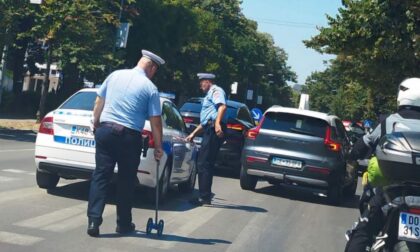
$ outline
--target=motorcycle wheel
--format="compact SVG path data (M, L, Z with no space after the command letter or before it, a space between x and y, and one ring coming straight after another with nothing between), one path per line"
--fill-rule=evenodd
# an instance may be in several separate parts
M411 252L420 251L420 244L416 243L403 241L399 241L394 247L393 252Z

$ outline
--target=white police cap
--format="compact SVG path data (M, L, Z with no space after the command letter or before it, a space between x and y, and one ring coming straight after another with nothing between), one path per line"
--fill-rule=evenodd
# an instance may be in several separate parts
M210 73L198 73L197 76L199 79L200 80L207 79L212 80L216 78L216 76L214 74Z
M164 63L165 65L165 60L162 59L162 58L155 54L151 52L146 50L142 50L142 54L144 58L145 57L151 60L156 64L159 66L163 65Z

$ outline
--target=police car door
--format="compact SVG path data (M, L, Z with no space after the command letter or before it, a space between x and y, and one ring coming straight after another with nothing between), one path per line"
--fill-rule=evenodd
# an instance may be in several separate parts
M165 101L162 108L163 116L166 126L165 131L165 135L168 135L170 138L172 149L172 162L171 183L176 183L182 181L186 173L183 169L183 163L186 155L187 149L183 140L182 129L178 120L177 115L175 112L174 106L170 101Z

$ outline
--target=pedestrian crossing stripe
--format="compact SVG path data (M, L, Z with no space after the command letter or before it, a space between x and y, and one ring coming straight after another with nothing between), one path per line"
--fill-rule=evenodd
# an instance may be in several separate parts
M0 182L7 182L12 181L19 180L19 178L15 178L11 177L0 176Z
M44 238L34 236L19 234L10 232L0 231L0 244L3 243L15 245L26 246L31 246L35 244L44 240Z

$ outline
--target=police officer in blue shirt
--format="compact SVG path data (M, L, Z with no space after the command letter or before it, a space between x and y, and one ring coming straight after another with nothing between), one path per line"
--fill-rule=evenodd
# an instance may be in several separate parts
M226 95L223 89L214 84L215 75L210 73L199 73L197 75L200 81L200 88L206 95L203 100L202 107L200 114L200 123L196 129L186 138L186 141L192 141L197 134L203 132L203 138L197 163L198 167L199 197L191 200L190 202L198 206L211 204L212 193L211 189L213 177L213 172L216 158L220 148L224 140L224 133L226 126L223 120L226 109Z
M94 109L94 118L93 125L95 130L96 152L95 156L96 166L91 179L88 208L87 212L88 218L88 226L87 233L91 236L95 237L99 235L99 227L102 222L102 215L105 205L107 188L113 173L116 164L118 164L116 203L117 213L117 225L116 232L122 234L135 231L135 226L132 222L132 216L131 212L137 172L142 148L142 131L146 119L149 119L155 144L154 156L157 161L162 157L163 151L161 146L162 138L161 105L158 90L151 80L160 65L166 63L162 58L146 50L142 50L142 56L137 66L132 69L118 70L108 76L98 91Z

